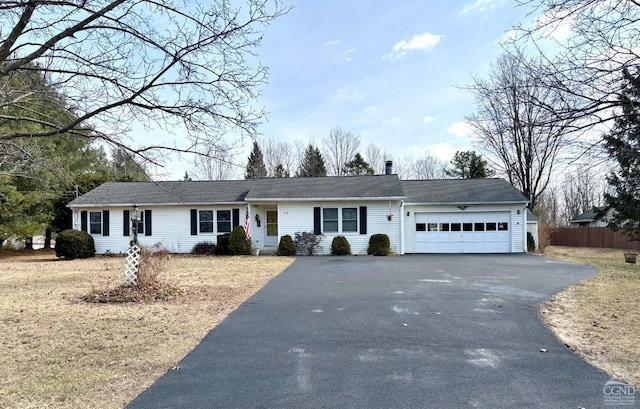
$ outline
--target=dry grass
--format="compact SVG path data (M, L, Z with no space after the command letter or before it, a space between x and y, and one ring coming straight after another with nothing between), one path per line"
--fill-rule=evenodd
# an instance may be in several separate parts
M240 304L288 266L294 259L273 257L171 257L165 279L179 288L180 294L171 300L148 303L103 304L87 303L79 300L87 293L121 285L124 266L123 258L99 258L87 260L57 261L53 253L37 251L28 256L14 256L0 252L0 356L4 356L0 371L0 407L35 408L51 407L60 408L121 408L182 359L213 328Z
M636 386L640 385L640 265L624 263L623 250L613 249L575 248L550 246L544 255L555 258L590 265L600 271L597 275L568 288L557 294L544 304L541 311L546 322L563 342L587 361L619 379Z

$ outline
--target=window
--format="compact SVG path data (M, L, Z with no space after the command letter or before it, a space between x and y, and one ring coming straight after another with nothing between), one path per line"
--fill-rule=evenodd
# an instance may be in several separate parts
M89 215L89 221L90 219L89 228L89 233L92 234L101 234L102 232L102 212L90 212Z
M506 222L500 222L502 223L498 223L498 230L501 231L507 231L508 229L508 223Z
M323 208L323 232L338 232L338 208Z
M358 228L358 213L357 208L342 208L342 232L357 232Z
M438 231L438 224L436 223L429 223L428 226L428 231L432 232L433 231Z
M486 223L486 230L489 231L496 231L496 223L490 222L491 223Z
M461 224L459 223L451 223L451 231L455 231L456 232L461 231Z
M485 227L484 223L475 223L474 226L474 230L477 231L484 231L484 227Z
M213 228L213 210L199 210L199 229L200 233L213 233L214 229Z
M425 232L426 230L426 224L424 223L417 223L416 226L416 231L419 232Z
M224 233L231 232L231 210L217 210L217 233Z
M141 211L140 214L140 219L137 224L137 233L140 234L144 234L144 211Z
M444 232L448 232L450 230L450 226L449 223L441 223L439 226L439 230Z
M463 231L468 232L473 231L473 224L471 223L463 223Z

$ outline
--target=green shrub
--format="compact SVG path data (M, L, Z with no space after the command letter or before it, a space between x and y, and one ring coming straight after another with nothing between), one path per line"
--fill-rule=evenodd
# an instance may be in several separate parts
M229 237L229 250L232 255L251 255L251 240L247 239L245 235L245 231L243 226L238 226L234 228Z
M331 249L331 254L336 255L347 255L351 254L351 250L350 245L346 237L342 236L337 236L332 240Z
M527 232L527 251L530 253L535 252L535 241L533 236L531 232Z
M227 233L226 234L218 235L217 237L217 241L216 246L214 251L215 255L219 256L222 255L229 255L231 254L229 248L229 241L230 235L231 234Z
M389 237L385 234L375 234L370 237L367 254L377 256L387 256L390 252L390 242Z
M296 255L296 247L291 236L289 235L285 235L281 237L278 247L277 255L282 256L291 256Z
M58 257L62 257L68 260L87 258L95 257L95 244L92 236L85 232L77 230L69 229L68 230L64 230L57 234L55 248L57 258Z
M195 245L191 251L191 254L198 255L214 255L216 250L216 246L214 243L210 242L200 242Z

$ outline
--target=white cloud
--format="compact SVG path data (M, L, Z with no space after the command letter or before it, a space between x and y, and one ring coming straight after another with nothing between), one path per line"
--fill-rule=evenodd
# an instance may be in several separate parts
M337 96L339 99L355 101L361 101L365 98L362 95L347 88L341 88L338 92Z
M342 41L339 39L333 39L335 40L330 40L324 43L324 46L328 47L333 46L334 46L340 43Z
M429 153L429 154L437 159L442 162L449 162L453 157L455 153L458 149L454 148L450 142L440 142L442 143L433 144L426 147L426 149Z
M401 40L394 45L392 52L384 57L394 60L400 59L410 52L419 51L430 52L444 39L444 35L433 34L426 31L425 33L414 35L409 41L405 40Z
M518 39L518 34L517 30L510 30L506 31L502 38L500 42L500 44L505 44L510 43Z
M395 116L397 117L393 117L382 120L381 123L383 125L399 125L401 121L399 117Z
M469 137L472 133L472 129L469 123L465 121L456 122L447 128L448 132L458 137Z
M533 21L536 28L541 29L544 36L550 38L558 40L566 38L570 35L574 22L573 17L569 15L570 11L563 11L565 12L551 14L547 13L540 16Z
M378 108L377 106L371 106L364 109L364 113L369 114L373 114L377 112Z
M423 119L424 124L428 124L435 121L436 119L434 117L428 116L424 116Z
M353 54L357 50L352 48L344 52L344 58L345 62L349 62L353 61L352 53Z
M459 13L460 14L479 13L483 13L487 11L492 10L504 3L504 0L477 0L472 3L465 6Z

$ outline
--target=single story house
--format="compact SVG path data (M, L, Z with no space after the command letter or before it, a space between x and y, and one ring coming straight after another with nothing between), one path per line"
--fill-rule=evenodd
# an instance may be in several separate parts
M607 220L613 216L613 208L609 207L606 207L602 216L599 215L595 208L591 210L585 212L577 216L573 219L568 221L568 227L608 227L608 222Z
M144 246L161 242L170 252L189 253L198 242L216 242L218 235L229 232L249 218L253 248L275 251L282 236L309 230L323 235L321 254L329 254L332 239L339 234L346 237L354 254L365 254L371 234L383 233L389 236L392 250L397 254L414 253L503 253L526 252L527 200L518 190L502 179L444 180L416 180L402 181L394 174L305 178L272 178L252 180L204 181L108 182L79 197L69 204L73 214L73 228L88 232L94 237L97 253L125 253L132 235L131 217L134 205L141 210L142 220L137 226L138 239Z

